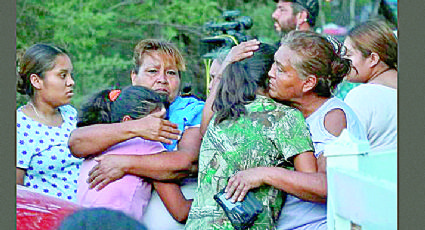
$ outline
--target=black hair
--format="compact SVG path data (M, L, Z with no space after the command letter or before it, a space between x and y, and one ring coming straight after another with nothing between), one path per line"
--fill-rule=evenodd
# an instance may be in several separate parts
M222 121L228 119L235 120L239 118L241 114L245 113L245 105L255 100L257 89L261 88L267 91L268 89L268 73L273 63L273 59L276 48L270 44L261 43L259 49L255 51L253 56L242 61L233 63L227 66L224 71L222 79L218 87L217 95L213 104L213 108L216 113L215 124L218 124Z
M30 76L33 74L39 75L38 76L43 79L46 72L54 68L56 58L60 55L65 55L69 57L68 52L61 48L56 46L44 44L35 44L28 48L22 57L17 61L19 62L18 66L19 66L17 78L17 90L20 94L27 95L31 97L34 95L34 89L30 81Z
M102 90L94 94L87 100L82 105L79 112L77 127L81 127L94 124L109 123L116 123L121 121L125 115L129 115L133 119L137 119L147 115L163 105L167 108L168 106L167 98L162 96L154 91L142 86L129 86L120 91L108 89Z

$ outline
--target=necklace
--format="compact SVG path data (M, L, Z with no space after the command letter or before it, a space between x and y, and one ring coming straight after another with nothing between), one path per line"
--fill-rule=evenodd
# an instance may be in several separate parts
M38 112L38 111L34 105L32 101L31 100L28 104L33 108L33 110L37 116L38 117L47 122L49 122L49 121L48 118L47 120L45 116L41 116Z
M370 78L367 82L368 83L375 79L384 73L392 69L390 68L388 68L380 72L374 76Z

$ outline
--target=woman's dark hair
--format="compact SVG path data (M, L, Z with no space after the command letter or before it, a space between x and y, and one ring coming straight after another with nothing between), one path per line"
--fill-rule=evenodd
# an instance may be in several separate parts
M372 52L377 53L382 61L390 68L397 69L397 39L391 28L390 24L387 21L378 19L372 19L356 26L349 31L347 37L353 42L354 48L359 50L364 57L368 57Z
M147 115L157 108L163 105L168 107L168 103L165 97L161 97L159 94L152 90L141 86L130 86L120 90L112 90L110 89L102 90L94 94L81 105L78 118L77 127L88 126L88 125L106 123L116 123L121 121L125 115L129 115L132 119L137 119Z
M317 83L313 91L319 96L330 98L332 96L332 92L336 87L350 71L350 60L342 57L344 54L344 48L342 44L335 39L328 38L328 39L317 33L310 31L292 31L282 38L281 45L286 47L295 52L297 57L293 57L293 64L295 68L300 74L300 78L304 78L310 75L314 75L317 79Z
M224 120L228 119L235 120L239 118L241 114L245 113L245 105L255 100L257 89L261 88L267 91L268 89L268 73L273 63L273 59L276 48L271 45L261 43L259 48L252 57L239 62L233 63L226 67L223 73L223 77L218 87L217 95L212 106L216 113L215 124L218 124Z
M56 46L49 45L45 44L35 44L27 49L25 53L19 61L19 65L17 80L17 90L20 94L27 95L31 97L34 95L34 89L30 81L30 76L33 74L39 75L38 76L43 79L45 72L53 69L55 65L55 61L58 55L65 55L69 57L69 54L63 49Z

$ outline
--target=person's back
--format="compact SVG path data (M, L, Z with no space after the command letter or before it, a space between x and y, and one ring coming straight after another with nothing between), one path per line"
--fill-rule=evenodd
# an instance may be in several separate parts
M252 57L227 66L220 81L213 106L215 113L206 130L200 150L198 174L198 189L186 225L186 229L226 229L236 224L231 219L213 198L218 192L227 187L229 178L242 171L271 166L294 169L299 155L307 154L300 164L313 165L313 169L306 166L305 170L316 170L315 163L308 160L314 160L310 135L302 114L294 108L278 103L267 97L267 71L270 67L275 48L261 43L259 48ZM267 229L275 226L284 198L284 192L266 184L252 191L252 195L263 205L263 210L252 223L251 229Z
M99 191L89 188L88 180L90 170L98 164L94 158L88 158L83 161L80 175L78 179L77 200L79 204L86 208L97 207L103 207L122 211L141 222L144 210L150 200L152 185L141 178L133 175L126 175L121 179L112 183L103 189ZM164 106L160 98L156 93L141 86L131 86L122 91L118 90L104 90L94 94L92 98L82 106L78 124L79 127L98 123L111 123L133 119L137 119L160 109ZM104 154L107 155L111 154L118 155L126 154L141 155L160 153L166 150L160 142L146 140L140 137L136 137L110 147Z
M97 163L94 158L84 160L80 169L80 175L78 179L77 199L78 203L84 207L100 207L109 208L122 211L139 221L141 221L147 205L151 197L151 192L152 188L151 184L144 179L133 175L126 175L122 178L110 184L106 187L99 191L89 188L87 181L89 172ZM144 139L139 137L137 137L115 145L108 150L103 154L107 155L111 154L118 155L127 154L141 155L154 154L162 152L166 150L161 143Z
M182 132L189 127L199 127L200 117L204 102L194 97L184 97L178 96L170 105L168 109L168 120L178 125ZM151 198L146 208L146 211L142 219L142 223L150 230L171 230L184 229L185 224L177 222L169 211L161 198L159 193L154 189L152 192ZM182 193L187 200L190 200L194 198L197 185L197 178L192 176L180 180L178 184L180 187ZM178 149L178 145L175 140L171 145L163 144L168 151L174 151Z
M192 216L203 216L203 221L199 222L194 218L189 229L208 229L209 221L216 223L228 221L221 210L215 210L215 217L210 219L204 216L217 207L212 198L220 189L226 187L228 176L234 172L251 168L275 166L293 169L290 159L297 153L295 149L309 150L306 147L309 134L307 130L304 134L305 139L301 138L303 134L303 118L301 113L293 108L276 102L264 96L258 95L256 100L246 106L246 113L236 121L226 120L217 125L210 123L204 136L204 140L202 144L198 177L199 184L196 196L191 211ZM263 205L264 210L255 222L253 229L265 229L276 224L277 218L286 196L284 192L269 186L264 186L255 190L255 196ZM300 132L292 132L296 130Z

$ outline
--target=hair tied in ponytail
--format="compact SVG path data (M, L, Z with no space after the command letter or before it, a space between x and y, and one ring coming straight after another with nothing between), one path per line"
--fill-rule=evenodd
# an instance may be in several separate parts
M345 55L347 50L345 46L339 41L334 37L330 35L329 34L326 38L328 42L330 42L332 45L336 54L340 57L346 56Z
M112 102L114 102L119 96L121 92L121 90L119 89L114 89L116 90L111 90L108 95L109 100Z

